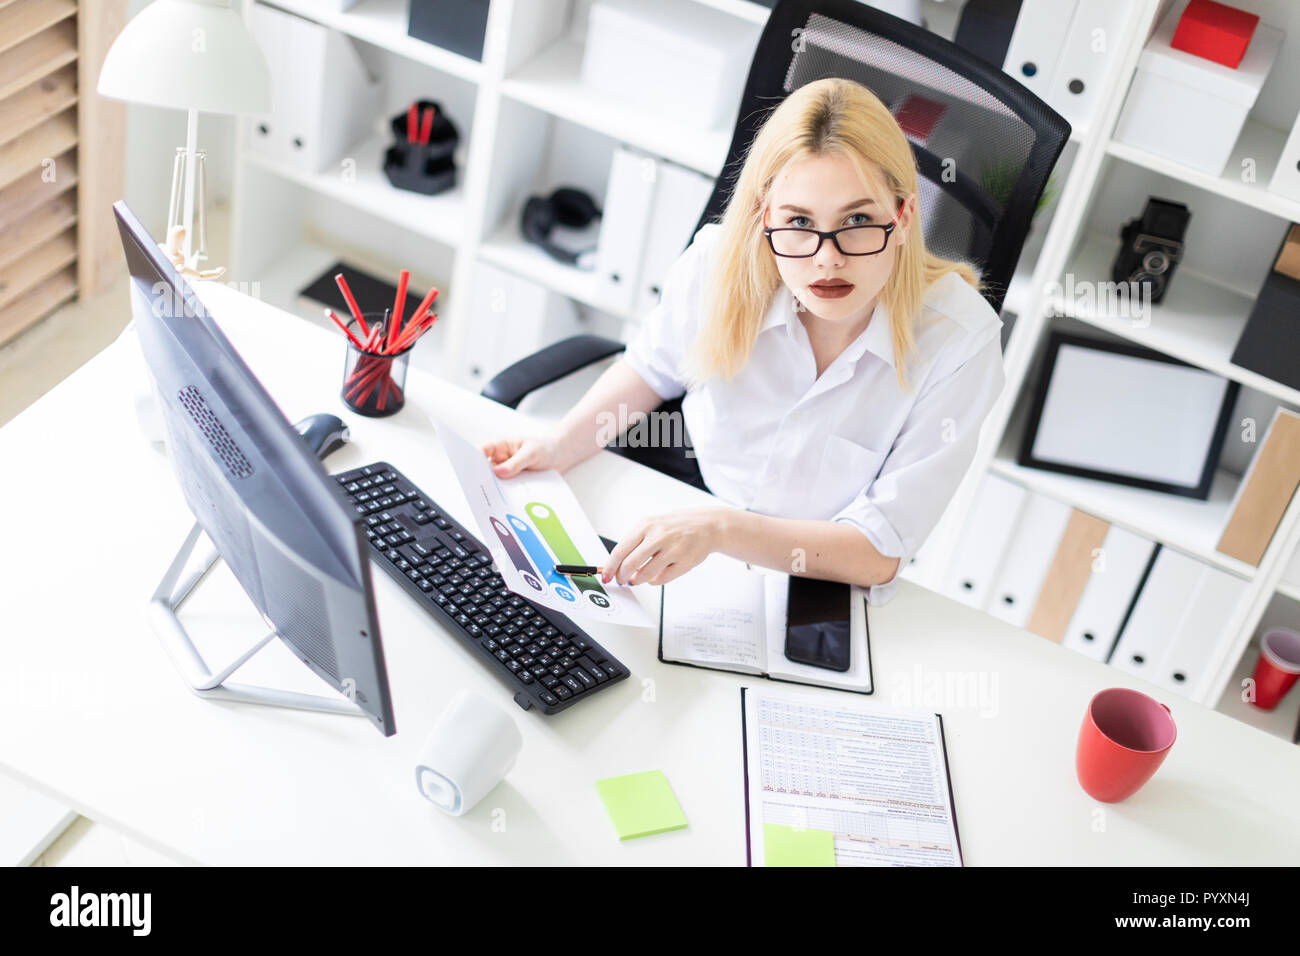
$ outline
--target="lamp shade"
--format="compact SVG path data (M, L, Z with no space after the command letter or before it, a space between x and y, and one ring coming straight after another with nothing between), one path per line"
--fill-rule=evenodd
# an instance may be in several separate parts
M101 95L130 102L219 114L266 113L270 111L269 72L262 52L238 13L222 0L155 0L128 23L109 49L100 73L98 91Z

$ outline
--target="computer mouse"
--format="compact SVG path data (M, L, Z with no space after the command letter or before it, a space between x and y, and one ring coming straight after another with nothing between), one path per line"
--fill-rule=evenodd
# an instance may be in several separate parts
M322 460L350 439L349 429L341 419L330 413L320 413L303 419L295 424L294 428L301 434L305 443Z

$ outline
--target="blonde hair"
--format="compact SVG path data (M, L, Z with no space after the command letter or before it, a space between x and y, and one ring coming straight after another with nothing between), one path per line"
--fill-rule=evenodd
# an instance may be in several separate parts
M894 198L894 205L917 192L917 174L912 152L903 131L883 103L863 85L838 77L810 82L794 91L772 112L752 142L725 211L704 298L705 317L687 363L687 379L695 385L716 374L730 380L747 361L765 315L782 281L762 231L763 217L777 175L791 160L839 154L851 161L867 189L881 179ZM967 264L941 258L926 250L918 217L914 219L879 297L890 317L892 343L899 388L910 390L903 368L915 347L913 326L927 288L946 274L956 273L978 289L974 273Z

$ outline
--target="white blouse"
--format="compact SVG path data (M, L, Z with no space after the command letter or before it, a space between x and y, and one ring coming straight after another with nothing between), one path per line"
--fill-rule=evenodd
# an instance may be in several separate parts
M916 349L909 363L907 393L897 383L887 308L878 304L866 329L817 377L811 342L796 312L794 296L783 284L774 296L747 363L730 382L716 376L683 397L682 415L703 479L716 496L737 507L772 516L845 521L857 528L884 557L899 557L902 570L939 520L973 459L982 423L1004 385L999 317L979 292L951 273L929 287L915 327ZM698 330L703 310L704 281L722 227L707 223L667 273L660 304L645 317L623 358L665 400L683 396L682 363ZM873 606L887 602L899 586L897 577L867 589L867 599Z

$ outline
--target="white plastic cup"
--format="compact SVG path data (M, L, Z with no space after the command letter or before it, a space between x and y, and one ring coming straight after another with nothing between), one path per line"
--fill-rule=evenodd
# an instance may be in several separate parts
M468 812L500 782L512 769L522 745L522 737L514 721L502 708L483 696L463 689L443 711L421 750L416 769L416 783L421 794L449 815L458 816Z

